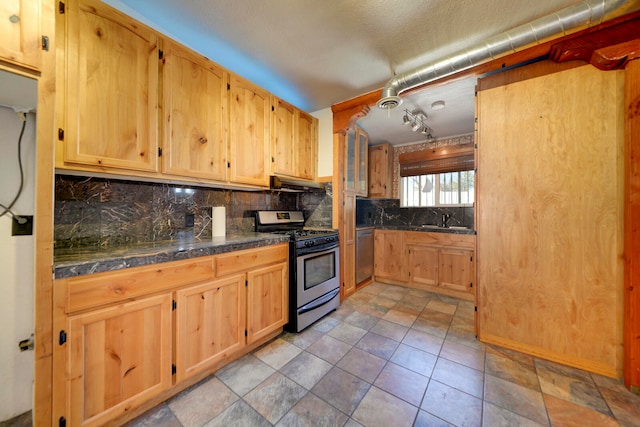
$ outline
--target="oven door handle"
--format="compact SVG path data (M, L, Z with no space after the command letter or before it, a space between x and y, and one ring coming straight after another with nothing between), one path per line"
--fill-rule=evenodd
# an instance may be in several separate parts
M319 307L328 303L339 293L340 289L336 288L319 298L303 306L298 309L298 314L302 314L313 310Z

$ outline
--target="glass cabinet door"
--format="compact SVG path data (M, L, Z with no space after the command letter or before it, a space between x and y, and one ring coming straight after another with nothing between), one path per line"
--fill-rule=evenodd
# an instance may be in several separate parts
M356 190L358 195L367 197L368 190L368 168L367 164L368 148L368 136L366 132L359 128L357 134L358 146L358 153L357 186Z
M345 181L344 190L349 191L355 191L356 181L356 157L357 153L356 146L357 139L356 138L356 130L352 128L347 131L345 145L346 143L345 156Z

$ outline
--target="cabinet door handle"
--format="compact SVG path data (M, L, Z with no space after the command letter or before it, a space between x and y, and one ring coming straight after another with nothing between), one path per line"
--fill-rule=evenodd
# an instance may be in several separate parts
M200 143L203 144L207 143L209 141L204 137L200 137L199 140Z

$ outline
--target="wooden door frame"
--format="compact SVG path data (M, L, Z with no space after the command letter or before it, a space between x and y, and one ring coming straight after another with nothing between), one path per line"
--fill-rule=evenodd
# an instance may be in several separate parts
M578 32L551 40L503 57L495 59L407 91L408 93L466 78L475 77L542 58L550 59L556 62L579 61L590 64L602 70L625 69L625 143L624 258L624 349L623 375L625 386L636 393L640 393L640 112L640 37L640 12L637 11ZM340 230L344 226L341 217L344 150L341 146L346 130L360 118L365 116L381 97L381 89L332 105L334 141L334 192L336 196L334 206L334 224L339 224Z

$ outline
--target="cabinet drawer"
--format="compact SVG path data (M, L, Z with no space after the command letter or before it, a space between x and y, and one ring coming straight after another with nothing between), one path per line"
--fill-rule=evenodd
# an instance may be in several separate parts
M214 277L212 257L206 257L133 268L114 272L107 272L64 279L56 281L56 286L67 286L67 301L66 312L69 313L88 308L131 299L144 295L208 279Z
M214 259L215 270L218 277L245 271L265 265L281 262L287 262L289 254L289 247L287 243L278 245L253 249L231 252L227 254L216 255Z

